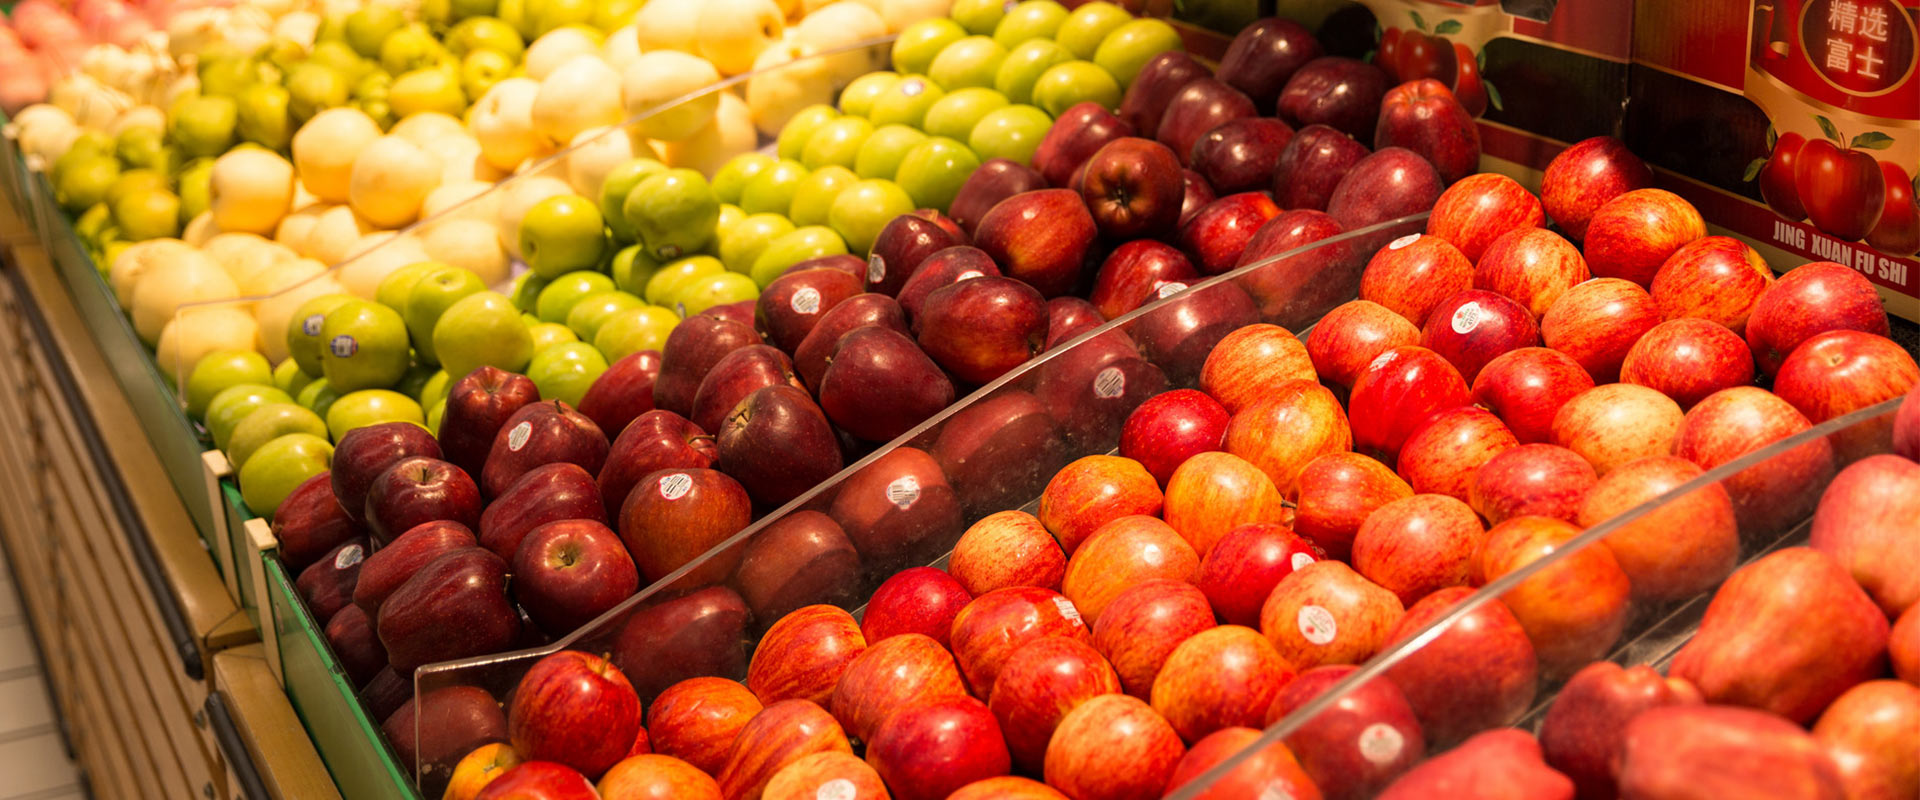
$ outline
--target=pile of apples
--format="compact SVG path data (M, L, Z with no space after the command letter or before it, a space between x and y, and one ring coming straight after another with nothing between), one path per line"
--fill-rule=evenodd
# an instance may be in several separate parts
M190 2L124 2L120 0L83 0L69 5L51 0L25 0L14 5L0 24L0 71L9 77L0 87L0 110L11 116L34 104L46 102L51 87L92 60L104 57L106 53L135 51L159 29L164 29L174 16L203 4Z

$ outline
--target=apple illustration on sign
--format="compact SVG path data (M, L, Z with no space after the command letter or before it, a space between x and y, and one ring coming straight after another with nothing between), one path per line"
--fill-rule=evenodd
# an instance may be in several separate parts
M1878 164L1865 150L1884 150L1893 143L1892 137L1878 131L1868 131L1846 140L1828 117L1816 115L1815 119L1826 137L1819 139L1809 139L1794 158L1794 187L1810 221L1823 232L1847 241L1857 241L1873 231L1882 216L1887 198L1885 178Z
M1472 117L1480 117L1490 105L1496 110L1503 107L1499 92L1481 76L1485 58L1484 52L1477 52L1465 43L1452 41L1445 37L1461 32L1463 25L1457 20L1444 20L1430 27L1419 12L1408 11L1412 28L1382 27L1373 61L1398 83L1429 79L1443 83L1453 92Z

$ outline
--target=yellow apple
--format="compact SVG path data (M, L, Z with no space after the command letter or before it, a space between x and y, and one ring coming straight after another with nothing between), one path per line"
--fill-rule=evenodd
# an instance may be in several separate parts
M423 199L440 181L442 164L437 156L404 138L388 135L369 144L355 161L352 169L349 202L354 211L378 228L396 228L412 222L417 216Z
M182 310L176 318L168 320L157 337L156 362L163 374L180 385L187 372L207 354L224 350L256 350L259 328L253 315L235 303L219 306L194 306Z
M303 186L315 196L328 203L343 203L348 200L352 165L362 149L381 136L380 128L365 112L353 107L330 108L317 114L297 131L291 141L292 155Z
M621 76L595 54L577 55L557 68L540 82L531 110L532 127L550 146L564 145L580 132L592 128L618 125L625 116L621 100Z
M627 66L621 78L621 91L626 113L630 116L644 113L710 86L721 79L714 65L695 55L671 50L647 51ZM710 92L639 121L633 126L636 134L650 139L675 140L686 138L708 123L717 105L717 93Z
M774 0L705 0L699 11L696 36L698 54L707 60L724 75L736 75L750 70L761 51L781 38L785 28L784 15Z
M211 176L210 210L214 224L223 232L248 232L263 235L273 234L279 222L292 210L295 179L294 166L276 153L259 148L248 147L229 151L215 160Z
M526 78L515 77L501 81L488 90L470 112L472 132L480 146L482 156L493 166L503 170L510 170L542 149L541 139L534 131L532 121L532 106L540 88L539 82Z

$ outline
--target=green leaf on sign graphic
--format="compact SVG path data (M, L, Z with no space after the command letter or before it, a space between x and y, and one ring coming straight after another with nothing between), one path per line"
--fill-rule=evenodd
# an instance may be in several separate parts
M1917 174L1912 181L1913 191L1916 196L1920 196L1920 174Z
M1504 111L1504 107L1501 95L1495 86L1491 82L1487 82L1483 80L1482 85L1488 96L1490 105L1496 110Z
M1376 57L1379 51L1377 49L1370 49L1362 56L1361 61L1369 63L1376 63Z
M1423 17L1417 12L1409 10L1409 14L1417 30L1424 32L1427 31L1427 26Z
M1879 150L1888 149L1893 143L1893 138L1879 131L1868 131L1854 137L1850 144L1850 149Z
M1446 20L1435 27L1434 34L1439 35L1446 35L1460 32L1464 27L1458 20Z
M1832 139L1836 144L1842 141L1839 133L1831 120L1821 115L1815 115L1815 119L1827 138Z
M1484 72L1486 64L1486 52L1484 48L1475 52L1475 60L1479 71Z
M1764 157L1753 159L1746 168L1743 178L1743 182L1749 182L1753 181L1764 167L1768 159Z
M1778 133L1774 125L1770 122L1766 130L1765 138L1767 147L1770 152L1776 144L1778 139Z

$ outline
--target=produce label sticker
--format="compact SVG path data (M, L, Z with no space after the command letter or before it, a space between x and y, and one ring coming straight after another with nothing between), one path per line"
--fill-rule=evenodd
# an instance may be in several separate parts
M1064 597L1057 596L1052 598L1052 601L1063 617L1074 622L1084 626L1083 618L1074 605L1069 600Z
M1157 299L1164 299L1188 288L1187 283L1175 281L1161 283L1158 287L1156 293Z
M1477 302L1470 301L1456 310L1450 320L1451 327L1454 332L1460 334L1467 334L1476 329L1483 316L1483 310Z
M347 569L361 562L365 556L363 547L358 544L352 544L340 550L334 560L334 569L339 570Z
M790 307L797 313L811 315L819 311L821 303L821 295L817 289L810 287L805 287L796 292L790 300Z
M522 421L509 431L507 442L510 451L517 452L522 449L530 438L531 430L531 421Z
M955 283L976 278L983 277L984 273L978 270L966 270L956 276L953 283Z
M302 320L301 325L302 332L307 336L312 337L316 337L320 335L321 330L324 319L324 315L320 314L312 314Z
M815 800L854 800L857 796L857 788L850 780L843 778L837 778L820 785L815 794Z
M671 501L676 500L686 495L692 487L693 481L687 473L674 473L658 479L658 490L661 497L666 500Z
M1300 608L1297 614L1297 626L1302 636L1311 643L1317 645L1326 645L1333 641L1337 634L1337 622L1329 610L1316 605L1305 605Z
M358 349L356 339L350 335L341 334L335 337L328 343L329 350L334 357L343 359L352 357L356 354Z
M1398 730L1385 723L1374 723L1362 730L1357 741L1358 748L1363 757L1377 765L1385 765L1397 759L1404 750L1404 738Z
M921 488L916 477L910 475L899 478L888 484L885 490L885 496L888 501L899 509L904 511L914 504L921 494Z
M918 78L913 78L902 81L900 85L901 94L911 97L917 96L921 94L925 91L925 81Z
M1388 250L1399 250L1412 244L1418 240L1422 234L1416 233L1412 233L1398 238L1389 243Z
M1290 561L1293 570L1297 571L1304 568L1316 560L1312 555L1304 552L1292 554Z
M885 258L877 253L870 256L867 266L866 279L869 284L877 284L884 280L886 273Z
M1096 376L1093 383L1094 392L1095 396L1101 399L1111 399L1121 396L1125 390L1126 376L1119 367L1111 366L1100 371Z
M1284 780L1268 783L1259 794L1257 800L1297 800L1297 796L1293 791L1291 786Z

